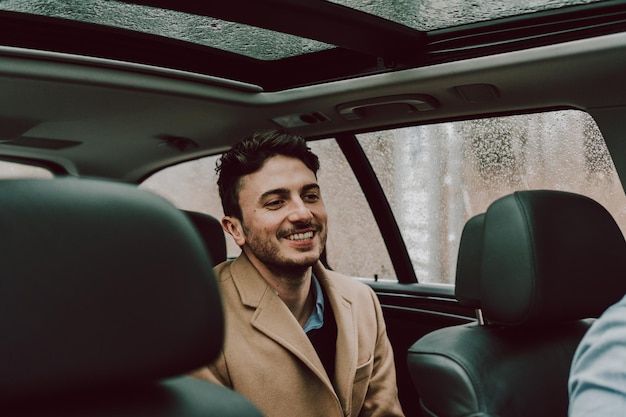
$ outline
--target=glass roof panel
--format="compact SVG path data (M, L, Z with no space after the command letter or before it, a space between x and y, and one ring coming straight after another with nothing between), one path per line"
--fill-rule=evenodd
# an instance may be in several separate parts
M578 5L598 2L604 0L528 0L524 1L500 0L477 0L473 1L461 0L398 0L394 1L382 0L328 0L328 1L387 19L421 31L428 31L501 18L560 8L566 6Z
M190 14L169 10L108 0L0 0L0 10L12 11L52 17L62 18L128 29L190 42L231 52L262 60L275 60L333 48L333 46L316 41L291 35L208 17Z
M262 60L277 60L334 48L334 46L314 40L214 18L112 0L0 0L0 10L14 11L52 17L57 17L127 29L176 39L223 50ZM329 2L371 14L422 31L428 31L540 11L556 9L566 6L588 4L607 0L527 0L523 2L507 0L393 0L329 0Z

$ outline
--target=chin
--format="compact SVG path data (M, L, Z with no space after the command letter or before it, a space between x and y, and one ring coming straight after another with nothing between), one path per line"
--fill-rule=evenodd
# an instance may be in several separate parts
M316 255L310 255L312 256L294 258L288 259L285 260L285 266L304 267L309 267L314 265L318 262L319 258L319 255L315 256Z

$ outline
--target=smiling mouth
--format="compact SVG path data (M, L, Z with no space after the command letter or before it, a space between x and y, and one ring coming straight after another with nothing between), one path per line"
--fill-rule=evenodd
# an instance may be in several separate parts
M293 241L304 241L309 240L313 238L314 232L312 231L309 231L301 233L297 233L286 236L287 239Z

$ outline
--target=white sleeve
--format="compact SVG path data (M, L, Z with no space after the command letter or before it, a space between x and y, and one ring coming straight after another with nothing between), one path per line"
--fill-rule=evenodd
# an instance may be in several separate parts
M619 302L607 309L603 315L595 321L584 336L575 353L572 363L569 380L569 417L585 417L596 416L609 417L626 416L626 295Z

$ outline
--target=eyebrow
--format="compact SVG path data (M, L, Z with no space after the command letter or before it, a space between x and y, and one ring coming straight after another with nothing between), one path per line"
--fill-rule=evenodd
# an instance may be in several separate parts
M289 190L285 188L275 188L277 189L272 189L265 192L260 196L259 200L262 200L272 195L285 195L289 194ZM315 183L309 183L311 184L307 184L302 187L301 192L304 192L309 191L314 189L319 190L320 188L319 184Z

